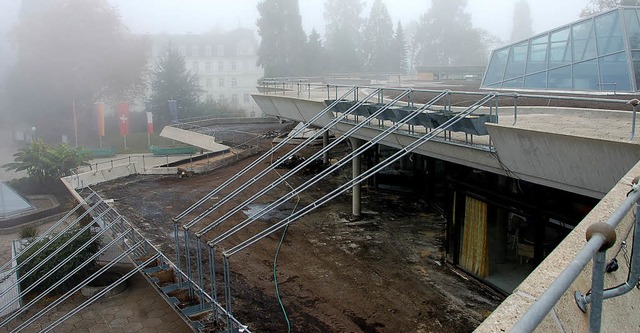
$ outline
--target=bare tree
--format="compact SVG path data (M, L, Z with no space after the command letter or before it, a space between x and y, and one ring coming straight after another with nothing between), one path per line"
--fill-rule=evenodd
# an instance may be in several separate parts
M17 62L7 78L6 93L14 119L31 124L57 135L70 131L72 124L72 109L75 104L79 121L92 116L92 104L98 100L111 100L132 99L142 95L146 89L148 44L144 38L131 34L123 24L116 10L105 0L52 0L49 6L25 12L13 34L17 50Z
M619 6L635 6L640 5L640 1L636 0L590 0L586 7L581 11L581 17L587 17L611 9L615 8Z

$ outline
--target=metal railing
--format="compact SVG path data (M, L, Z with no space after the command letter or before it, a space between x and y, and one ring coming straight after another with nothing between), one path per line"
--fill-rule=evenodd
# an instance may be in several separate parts
M84 250L102 239L107 239L107 243L52 284L42 287L44 290L14 311L0 319L0 326L5 327L12 321L20 319L18 323L10 328L11 333L25 330L113 266L127 258L135 265L116 281L61 316L55 316L54 320L42 324L41 332L49 332L66 320L76 314L123 282L137 272L144 271L155 265L172 269L181 287L188 287L192 294L197 294L200 302L194 309L200 313L210 310L216 320L226 321L227 325L234 328L243 327L245 332L251 332L230 314L227 314L224 307L217 303L216 290L213 283L210 292L205 291L203 280L203 272L200 268L199 280L195 281L187 274L178 268L157 248L147 240L124 218L91 189L87 188L89 193L83 200L90 205L86 211L56 234L53 227L39 237L34 243L44 244L33 254L21 260L19 265L10 269L16 271L48 247L64 233L72 233L71 238L55 249L26 273L22 273L12 288L8 288L2 292L12 289L41 265L52 260L62 249L69 247L71 242L81 234L91 230L91 237L78 246L72 253L55 264L40 276L35 277L29 286L23 289L9 301L0 306L0 312L17 302L60 270ZM108 251L117 248L117 255L89 276L58 297L54 297L45 307L27 312L78 272L94 262ZM192 322L185 309L175 309L187 322ZM78 229L78 225L90 214L92 218L91 222ZM33 245L29 245L20 251L18 255L24 255ZM201 327L200 320L192 323L194 331ZM215 272L212 266L209 278L215 281ZM66 217L70 217L79 207L75 207ZM202 259L199 252L198 261ZM168 302L170 297L164 295ZM19 316L29 314L26 318Z
M350 188L366 180L376 172L384 168L410 153L420 145L434 137L465 117L471 114L484 104L489 103L495 98L495 94L486 94L474 104L429 133L420 138L375 167L357 176L353 179L340 186L321 198L289 216L223 252L224 288L226 311L229 316L232 312L232 303L230 271L230 257L245 249L270 234L284 227L348 190ZM341 159L336 163L288 193L250 217L234 226L208 242L211 251L223 241L240 230L245 228L267 213L305 190L325 177L346 164L385 137L395 132L398 127L420 114L424 110L419 108L379 135ZM229 217L240 210L248 204L294 174L315 158L320 156L335 145L330 144L322 149L313 156L285 174L280 176L277 181L262 189L257 193L200 230L196 234L199 243L201 236L217 227ZM447 95L444 91L422 107L427 108ZM184 234L185 252L189 252L189 231L185 227ZM386 104L377 111L382 112L397 102L402 97L402 93L398 98ZM212 207L216 207L226 202L235 195L234 191ZM368 116L361 124L376 118L375 113ZM357 103L355 106L345 112L342 117L346 116L358 107ZM189 260L187 256L186 271L190 272ZM185 226L193 227L195 223L193 220ZM269 167L264 170L270 170L276 167L277 163ZM176 244L179 244L176 224ZM250 180L241 190L252 184ZM343 137L347 137L352 133L347 132ZM354 127L353 132L359 129ZM411 92L407 89L406 94Z
M606 222L592 224L587 231L587 242L569 264L538 299L516 323L509 331L514 332L533 332L585 268L589 261L593 260L591 292L586 294L575 292L576 304L585 313L587 309L587 305L591 303L589 317L589 332L595 333L600 332L602 312L602 300L619 296L629 291L638 284L638 280L640 276L640 228L640 207L638 203L640 199L640 193L637 181L635 181L632 190L620 207L613 212ZM636 211L634 221L634 234L630 273L626 282L616 287L604 290L604 280L606 268L606 250L615 244L616 238L615 229L635 206Z
M619 106L619 110L628 110L628 103L633 106L631 117L630 142L635 136L636 114L639 106L626 99L573 96L548 95L527 93L501 92L495 92L496 98L493 105L488 106L497 116L500 109L513 111L514 126L517 122L520 105L519 100L526 99L537 101L538 106L544 106L553 101L567 101L591 103L604 103L611 105ZM310 99L337 99L338 94L346 89L353 88L354 85L329 84L305 81L299 78L291 79L284 79L274 78L262 80L259 87L264 95L279 95ZM442 108L450 110L454 107L472 103L488 92L470 91L460 91L450 90L450 96L467 96L471 97L464 103L453 103L451 99L445 99ZM406 87L382 87L374 85L356 85L360 91L365 91L369 89L380 89L385 96L391 96L407 89ZM439 94L444 90L413 88L413 92L407 99L407 103L415 103L415 94ZM354 96L353 100L357 100L357 96ZM501 100L502 106L497 102Z

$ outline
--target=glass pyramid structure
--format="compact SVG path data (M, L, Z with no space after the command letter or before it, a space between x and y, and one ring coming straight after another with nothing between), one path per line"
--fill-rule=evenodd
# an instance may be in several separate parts
M0 220L6 219L18 214L29 211L35 209L30 203L16 192L10 187L3 182L0 182Z
M619 7L550 31L536 35L528 39L492 51L489 64L484 75L481 88L493 90L566 91L588 92L621 93L637 92L640 87L640 7Z

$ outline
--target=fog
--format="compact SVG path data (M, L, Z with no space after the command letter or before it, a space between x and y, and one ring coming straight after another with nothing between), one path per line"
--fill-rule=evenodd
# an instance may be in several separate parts
M256 8L257 0L230 1L226 0L108 0L118 9L125 23L134 33L202 33L213 29L230 30L239 27L254 29L258 14ZM484 29L504 40L508 40L512 25L512 15L514 3L518 0L469 0L467 10L472 16L474 26ZM571 22L578 18L581 10L586 6L588 0L559 1L555 0L529 0L529 4L533 21L534 32L542 32ZM385 2L394 21L401 20L404 26L417 19L430 8L430 0L408 0L396 1L386 0ZM322 34L324 30L323 7L324 0L299 0L304 29L308 32L314 28ZM0 3L0 39L6 40L6 33L17 20L18 11L20 0L10 0ZM366 0L367 7L362 15L366 16L373 0ZM0 42L0 48L6 43Z
M239 26L254 29L258 16L256 8L257 0L230 1L226 0L109 0L113 5L119 8L124 21L136 33L157 33L161 32L178 33L198 33L214 29L230 30ZM472 16L474 26L484 29L504 40L508 39L512 24L513 5L517 0L469 0L467 10ZM542 32L573 21L579 17L580 12L587 4L588 0L559 1L555 0L529 0L533 22L534 32ZM413 20L417 19L430 8L430 0L406 0L398 1L384 0L394 21L400 20L405 26ZM324 0L299 0L304 29L308 32L313 28L322 33L324 29L323 8ZM363 15L367 15L373 0L367 0Z

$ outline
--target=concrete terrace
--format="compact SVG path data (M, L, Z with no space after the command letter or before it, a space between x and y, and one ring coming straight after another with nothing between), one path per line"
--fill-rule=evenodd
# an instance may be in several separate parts
M609 101L606 109L594 109L587 107L561 107L531 106L514 107L513 93L502 93L503 104L498 109L499 118L497 123L487 123L488 136L469 138L468 134L446 131L441 135L417 147L413 152L490 172L599 199L600 203L476 331L481 332L507 332L517 320L546 289L560 272L569 265L574 256L585 244L584 235L588 226L607 219L623 200L630 187L631 180L638 172L640 156L640 136L635 135L635 114L627 103L633 96L616 96ZM324 109L325 101L335 99L346 92L346 87L320 86L314 91L310 84L284 83L262 91L267 92L253 96L266 114L297 121L307 121ZM591 283L591 268L589 264L536 331L546 332L586 331L589 317L575 306L572 294L576 291L587 292ZM638 295L635 289L630 293L604 303L603 328L618 331L637 330L637 323L625 309L632 308ZM404 126L379 143L401 149L431 130L417 126ZM388 121L374 119L352 135L364 141L369 140L393 124ZM620 239L607 255L607 263L625 246L622 241L630 242L629 235L632 219L629 213L617 231ZM363 122L364 116L348 116L331 128L338 135ZM607 287L625 282L628 263L623 263L622 273L605 276ZM376 87L365 87L345 99L360 100ZM332 113L315 120L314 124L320 127L326 125L337 114ZM496 114L495 105L486 105L477 112ZM574 97L549 97L553 101L566 100L570 106ZM373 97L372 102L387 103L391 97ZM594 95L591 100L595 106L604 100ZM453 111L464 109L452 106ZM470 95L461 93L471 100ZM511 98L511 103L503 103ZM581 101L589 103L588 98Z
M460 132L448 131L416 148L416 153L499 174L508 175L531 182L597 198L603 197L616 183L640 158L640 134L631 137L633 120L632 106L627 104L630 96L606 100L614 109L607 110L583 108L534 106L511 107L513 94L506 93L499 96L501 105L497 108L486 104L473 114L498 114L498 123L486 123L489 136L474 136ZM346 93L349 87L319 86L292 83L277 91L272 87L267 94L253 94L254 98L265 114L295 121L307 122L324 109L324 101L335 99ZM382 140L381 144L401 149L429 131L426 127L402 125L399 130ZM392 125L390 121L374 120L354 133L353 137L367 141ZM338 134L346 132L365 117L349 115L331 129ZM386 103L391 100L390 96L410 87L378 87L384 89L380 96L374 96L369 102ZM490 92L472 93L451 91L453 98L458 94L468 105ZM349 95L346 99L351 100L355 98L362 100L378 86L359 88L358 92ZM546 104L551 101L575 98L551 96L534 99L540 104ZM314 125L321 127L332 121L333 115L327 114L315 121ZM451 109L454 113L465 109L451 102ZM583 175L595 173L604 177L587 179ZM602 98L592 97L593 103L597 105ZM555 159L563 168L548 163ZM406 98L395 105L408 105ZM419 94L421 89L415 89L415 94ZM576 173L582 180L576 181ZM434 94L435 90L424 90Z

